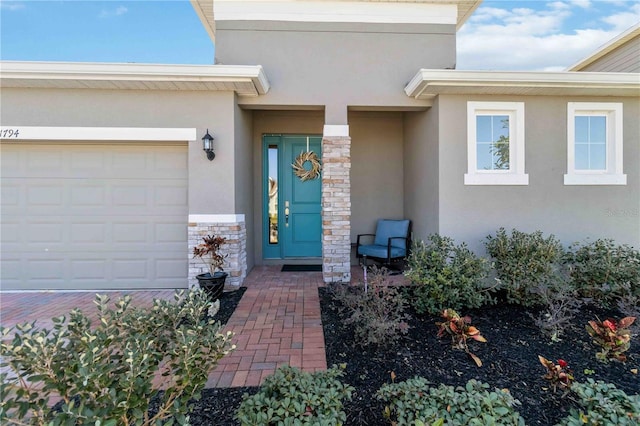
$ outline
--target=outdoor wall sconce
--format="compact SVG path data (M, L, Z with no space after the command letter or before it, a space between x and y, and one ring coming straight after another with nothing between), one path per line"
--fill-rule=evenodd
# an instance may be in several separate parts
M203 150L206 152L207 158L211 161L215 158L215 154L213 148L213 143L214 139L209 133L207 128L207 130L205 135L202 139L203 143Z

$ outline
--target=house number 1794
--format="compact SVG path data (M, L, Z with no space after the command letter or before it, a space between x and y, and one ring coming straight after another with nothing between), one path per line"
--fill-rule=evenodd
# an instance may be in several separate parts
M19 136L19 129L7 128L3 128L5 129L0 129L0 137L3 138L18 138Z

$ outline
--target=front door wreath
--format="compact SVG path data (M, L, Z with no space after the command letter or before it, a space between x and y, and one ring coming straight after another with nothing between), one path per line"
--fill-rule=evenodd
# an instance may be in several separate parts
M296 158L292 166L294 174L304 182L305 181L319 178L321 173L322 166L318 157L313 151L308 151L304 152L301 152ZM310 162L310 168L305 168L306 162Z

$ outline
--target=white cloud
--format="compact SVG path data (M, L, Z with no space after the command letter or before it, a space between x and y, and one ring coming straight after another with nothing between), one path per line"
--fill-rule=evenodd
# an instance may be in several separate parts
M6 0L0 0L0 8L4 10L11 11L16 11L22 9L23 9L27 6L22 2Z
M124 14L128 12L127 8L123 6L120 6L115 9L111 10L104 9L100 11L99 17L102 18L107 18L124 15Z
M640 3L636 3L627 11L614 14L603 18L603 22L612 25L616 31L621 32L627 29L640 21Z
M575 5L584 9L587 9L591 7L591 5L592 5L590 0L572 0L572 4L576 4Z
M584 18L585 22L575 20L579 10L585 12L588 7L596 5L587 1L574 0L570 2L548 2L542 10L535 10L528 8L503 9L494 7L500 3L493 1L489 11L484 11L482 5L475 13L480 17L468 21L458 34L458 69L526 70L551 71L562 70L593 53L597 48L613 38L639 20L640 12L640 4L636 2L625 2L623 9L609 4L604 8L608 11L595 18ZM572 24L573 28L568 29L567 24ZM585 15L578 15L582 19Z

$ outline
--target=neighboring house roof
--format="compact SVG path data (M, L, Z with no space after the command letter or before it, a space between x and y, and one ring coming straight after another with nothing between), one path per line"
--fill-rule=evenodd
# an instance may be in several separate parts
M405 88L405 92L408 96L418 99L429 100L441 94L475 94L498 95L547 95L612 96L635 97L640 96L640 74L610 72L606 73L544 72L517 72L442 70L421 69L414 77Z
M636 37L640 37L640 22L639 22L619 35L598 48L596 51L586 58L567 68L567 71L580 71L584 69L609 53L618 49ZM640 55L640 51L636 54Z
M144 64L94 63L38 62L20 62L6 61L0 63L0 87L29 88L66 88L157 90L231 91L235 91L239 96L257 96L269 92L270 85L262 66L207 65L166 65Z
M480 5L483 0L332 0L335 1L351 1L374 2L383 2L387 3L391 2L406 3L420 3L443 4L453 4L457 6L458 10L458 14L456 28L459 29ZM215 41L215 29L214 0L189 0L210 37L212 41ZM286 0L289 1L309 1L307 0ZM238 2L243 0L234 0Z

